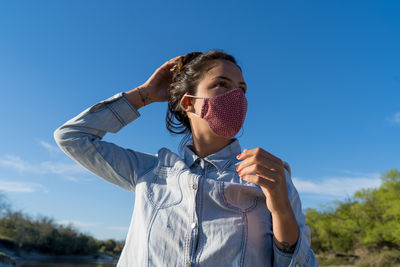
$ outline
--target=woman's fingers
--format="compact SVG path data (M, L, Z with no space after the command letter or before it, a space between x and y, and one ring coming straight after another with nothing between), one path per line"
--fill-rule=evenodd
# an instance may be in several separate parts
M279 168L279 166L276 162L269 158L265 158L264 156L256 155L245 158L237 167L237 170L238 172L247 167L253 164L259 164L266 167L271 169L275 169L275 170Z
M169 68L167 67L171 67L173 66L177 64L175 63L178 63L180 57L183 57L181 56L176 56L178 57L173 58L168 61L164 63L162 67Z
M150 78L150 80L157 80L157 82L165 83L169 82L169 81L172 76L172 70L176 65L180 56L179 56L167 61L156 70Z
M276 182L280 180L281 176L281 175L278 171L274 171L264 167L264 166L257 164L253 164L244 168L239 172L239 176L244 177L247 175L251 175L255 174L256 176L260 176L271 181L272 182Z
M284 169L284 162L280 159L260 148L250 149L244 149L242 153L237 156L238 159L243 161L238 165L239 174L244 180L260 186L266 198L266 202L268 209L272 212L286 211L288 208L288 202L290 207L286 185L286 175Z
M246 181L251 182L270 189L275 188L280 185L285 176L283 162L282 160L276 157L271 154L260 148L256 148L251 150L245 149L237 158L243 161L237 166L237 170L240 176Z
M253 175L249 174L251 175L246 175L242 178L245 180L251 183L257 184L262 187L268 188L272 188L272 187L276 186L276 182L264 177L262 177L258 175Z
M162 71L163 72L168 71L172 71L172 68L175 67L178 61L178 59L182 56L177 56L179 57L176 57L167 61L159 67L155 73Z
M141 90L143 94L154 102L163 102L169 100L169 92L168 88L173 76L173 72L172 68L177 65L178 59L182 56L177 56L167 61L156 69L143 85L147 90Z
M259 147L252 149L244 149L242 153L240 153L238 159L241 160L248 157L258 155L271 160L275 162L279 165L283 165L283 164L282 160L276 157L263 149Z

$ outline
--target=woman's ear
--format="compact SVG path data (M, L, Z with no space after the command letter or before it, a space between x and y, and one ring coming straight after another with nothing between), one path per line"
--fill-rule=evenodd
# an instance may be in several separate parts
M188 107L191 106L192 106L192 104L190 98L191 97L186 97L184 96L188 93L185 93L185 94L181 99L180 103L181 107L184 111L188 111Z

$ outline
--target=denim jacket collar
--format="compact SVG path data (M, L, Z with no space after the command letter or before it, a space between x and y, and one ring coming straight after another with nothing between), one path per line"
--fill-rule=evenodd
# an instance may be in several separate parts
M232 142L218 151L213 154L207 156L202 159L214 165L217 168L218 172L223 172L225 168L229 165L229 163L238 161L236 157L241 151L241 147L238 138L231 138ZM201 159L193 150L193 145L189 144L184 147L184 158L185 162L189 168L197 161Z

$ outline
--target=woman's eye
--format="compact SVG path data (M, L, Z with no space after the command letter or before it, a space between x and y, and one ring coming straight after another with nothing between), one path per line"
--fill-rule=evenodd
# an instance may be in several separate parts
M220 82L219 82L215 85L219 87L221 85L223 86L221 87L226 87L227 83L222 81Z
M219 81L221 82L216 83L216 87L223 87L228 88L228 83L224 81ZM244 91L242 92L246 93L246 89L242 87L239 87Z

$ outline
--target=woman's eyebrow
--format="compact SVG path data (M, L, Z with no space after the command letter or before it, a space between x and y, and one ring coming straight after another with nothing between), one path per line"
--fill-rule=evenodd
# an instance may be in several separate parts
M224 76L218 76L213 79L214 80L219 78L227 80L231 82L233 81L229 78ZM239 84L243 84L243 85L247 86L245 82L241 81L240 80Z

